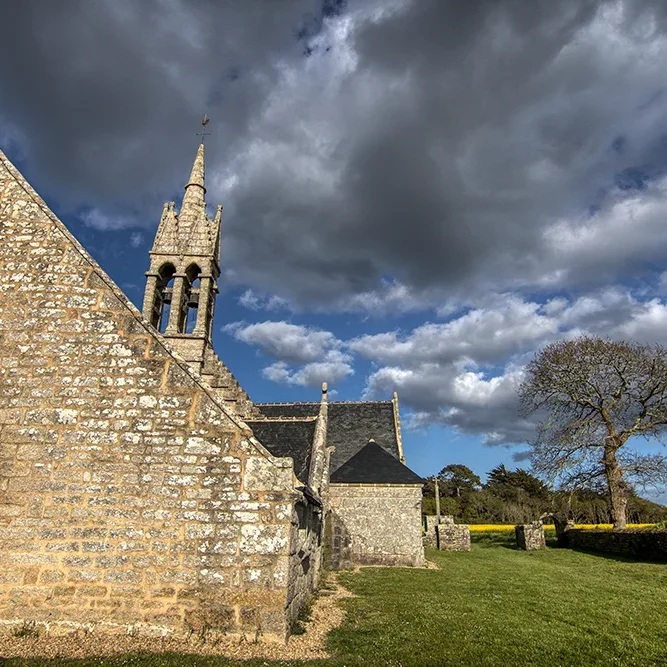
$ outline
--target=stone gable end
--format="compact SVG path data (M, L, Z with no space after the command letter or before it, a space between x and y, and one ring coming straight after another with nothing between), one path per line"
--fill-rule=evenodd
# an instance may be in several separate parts
M250 429L218 404L210 390L165 344L0 152L0 630L33 620L58 634L84 626L99 631L164 633L205 629L284 637L293 496L292 459L272 458L254 438Z

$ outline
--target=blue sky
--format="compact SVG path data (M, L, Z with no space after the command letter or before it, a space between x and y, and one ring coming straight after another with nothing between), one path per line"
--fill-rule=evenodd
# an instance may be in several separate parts
M212 120L207 145L207 199L211 207L223 203L222 266L214 339L216 349L255 401L318 400L321 381L327 380L337 400L388 399L395 389L401 401L407 462L421 475L433 474L449 463L465 463L481 476L500 463L520 466L535 425L518 417L515 393L527 361L546 342L585 333L663 343L667 333L667 104L663 74L667 48L667 9L661 1L451 2L440 0L291 1L230 3L147 0L141 3L71 1L66 7L28 0L16 7L15 20L0 27L0 146L132 301L140 307L150 246L164 201L179 201L196 150L198 122L205 111Z

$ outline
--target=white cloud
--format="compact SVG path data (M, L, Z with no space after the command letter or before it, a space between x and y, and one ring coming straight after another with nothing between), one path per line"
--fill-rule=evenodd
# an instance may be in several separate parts
M382 279L378 288L353 294L327 305L330 310L339 310L343 312L354 312L374 316L400 315L413 312L435 310L439 316L445 316L451 313L459 306L456 302L449 300L446 294L438 290L424 290L420 291L412 288L396 280Z
M516 296L510 295L505 298L503 304L490 309L476 308L463 315L444 324L427 323L414 329L409 336L401 338L396 332L363 336L350 342L350 349L368 358L385 363L401 363L405 361L446 363L465 358L475 363L493 363L532 344L536 341L541 341L558 330L558 321L540 313L540 303L526 302Z
M545 248L548 252L546 268L561 269L561 282L567 284L596 281L603 277L613 278L624 268L664 257L664 249L667 244L667 175L649 183L641 190L626 191L615 188L605 198L602 208L592 215L570 216L546 227L543 234Z
M137 226L137 219L132 216L117 214L109 214L98 208L91 208L79 215L80 220L87 226L102 231L113 231Z
M248 325L240 322L227 325L224 329L238 340L261 348L264 353L289 363L307 363L321 360L329 355L336 355L342 344L331 332L314 329L299 325L295 325L284 321L266 321Z
M131 233L130 241L130 245L134 248L138 247L144 242L144 237L142 233L138 232Z
M283 309L287 309L291 310L289 302L275 295L262 295L251 289L247 289L241 295L238 300L239 305L254 311L264 310L267 311L273 311Z
M264 368L262 373L265 378L277 383L316 387L325 381L332 384L337 383L354 373L351 363L353 357L342 351L343 343L331 333L285 322L266 321L254 324L234 323L224 328L238 340L258 347L267 355L275 357L279 360Z
M265 378L280 384L295 385L316 388L321 386L323 382L334 384L344 380L347 376L352 375L354 371L350 364L342 359L338 361L315 362L307 364L296 370L291 369L283 362L277 362L263 369L262 373Z
M393 332L361 337L349 342L350 349L379 364L367 379L365 394L369 399L383 396L398 390L404 405L415 411L406 424L415 428L433 424L447 424L470 434L482 435L487 444L523 443L532 436L534 425L518 416L517 389L523 377L523 366L539 347L558 338L569 338L585 333L646 342L661 342L667 338L667 304L659 300L639 301L627 290L610 288L569 300L563 297L554 298L543 305L523 301L518 295L509 295L500 300L490 299L491 306L477 308L445 324L426 324L405 335Z

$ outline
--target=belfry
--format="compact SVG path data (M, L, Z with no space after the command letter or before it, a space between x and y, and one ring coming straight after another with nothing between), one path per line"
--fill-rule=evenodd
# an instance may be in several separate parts
M211 333L217 284L220 271L220 234L222 206L218 206L214 219L210 219L206 213L204 146L203 140L198 148L190 176L187 182L180 210L176 211L174 202L165 203L150 255L150 265L147 275L143 306L143 316L164 335L187 362L198 371L202 371L207 349L211 344Z

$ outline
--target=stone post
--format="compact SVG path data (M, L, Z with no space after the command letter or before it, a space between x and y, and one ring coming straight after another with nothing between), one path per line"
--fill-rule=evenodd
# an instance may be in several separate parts
M147 277L142 312L144 318L153 324L153 311L155 304L155 300L157 285L158 274L153 274L146 272Z
M183 298L185 281L187 278L185 274L174 274L174 279L171 306L169 316L169 321L165 333L168 334L175 334L180 333L179 326L182 317L183 305Z
M322 382L322 393L319 413L316 422L313 442L311 450L311 456L308 477L308 484L312 490L319 494L321 499L327 489L328 479L328 475L324 472L328 470L327 461L327 454L326 441L328 417L327 382Z
M207 330L207 318L210 301L212 282L212 276L200 276L199 300L198 301L197 318L193 333L194 334L199 335L208 336L209 332Z
M515 526L515 536L518 548L525 550L533 550L542 549L546 547L543 525L541 521L537 521L532 523Z

